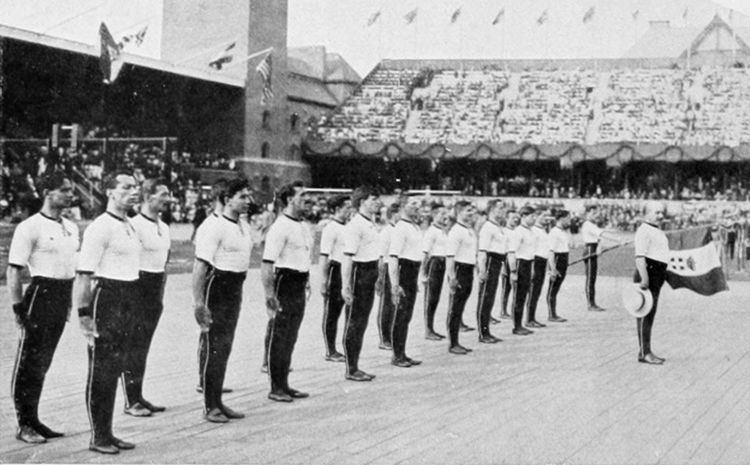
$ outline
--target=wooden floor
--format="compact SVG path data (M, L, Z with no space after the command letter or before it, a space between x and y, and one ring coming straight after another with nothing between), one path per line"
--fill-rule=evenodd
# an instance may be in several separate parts
M491 329L505 341L495 346L477 344L476 332L462 333L462 340L475 351L467 356L448 355L447 344L424 341L420 294L408 346L410 356L424 360L424 365L407 369L390 366L388 353L377 349L377 328L373 313L360 366L378 376L371 384L344 381L344 365L324 362L321 335L321 298L315 295L310 302L293 361L292 386L312 393L311 398L283 405L267 400L268 379L259 372L265 323L258 272L251 271L245 287L245 300L226 382L235 392L224 397L227 405L246 413L248 418L220 426L203 422L201 396L195 393L197 328L192 317L188 275L170 276L166 294L166 308L151 351L145 389L148 400L169 406L166 412L143 419L122 415L122 399L119 393L114 422L117 436L137 443L137 448L110 458L87 451L89 429L83 396L86 371L85 344L75 323L67 326L47 380L40 409L42 420L67 436L36 447L14 440L15 418L9 389L17 342L5 288L0 295L0 307L6 312L0 332L0 462L205 463L393 464L398 463L449 464L543 463L590 464L750 464L750 340L749 283L731 283L732 291L710 298L665 288L655 327L654 352L669 359L663 367L637 364L635 322L619 308L620 287L627 284L627 278L600 278L599 301L610 311L592 314L584 310L583 277L570 276L560 297L560 313L571 321L539 330L530 337L511 336L507 320ZM467 306L466 321L474 325L475 295ZM445 298L437 314L441 328L445 319ZM546 315L546 304L540 303L540 312Z

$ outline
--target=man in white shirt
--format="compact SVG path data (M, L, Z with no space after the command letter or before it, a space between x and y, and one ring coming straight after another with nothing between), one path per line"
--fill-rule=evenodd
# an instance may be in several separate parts
M224 405L222 398L223 386L228 359L231 352L236 327L241 307L243 286L249 266L253 242L249 224L241 216L248 211L251 200L248 182L244 179L238 178L228 182L224 198L224 208L221 218L202 224L196 234L195 262L193 272L193 297L195 318L202 332L206 332L206 357L203 364L201 385L204 389L204 419L214 423L225 423L232 419L244 418L244 414L235 411Z
M548 322L566 322L567 320L557 315L557 295L566 276L569 259L570 243L570 235L568 231L570 226L570 216L568 211L564 210L557 210L554 212L555 222L555 226L549 231L549 276L547 297L548 313Z
M586 279L585 289L589 311L599 311L600 312L606 310L596 304L596 295L595 290L598 271L598 254L597 256L599 242L603 238L617 241L615 237L610 237L596 224L599 219L599 207L595 205L590 205L586 207L586 220L581 227L581 233L585 248L584 253L584 257L589 257L584 260Z
M133 176L126 173L113 173L102 182L108 199L106 211L92 222L84 232L73 290L73 302L79 316L81 329L88 343L88 354L89 364L86 391L86 401L92 433L89 450L105 454L117 454L120 450L133 449L135 445L117 438L112 433L112 419L118 379L123 371L129 366L129 354L133 347L133 335L136 325L133 317L137 312L139 288L138 284L141 244L127 215L139 200L139 189Z
M464 308L472 289L477 250L477 239L473 229L476 219L476 208L469 201L459 200L455 204L456 223L451 229L448 235L448 242L446 256L447 279L451 291L448 314L449 352L453 354L464 355L473 350L459 344L459 334Z
M424 285L424 302L425 336L427 340L439 341L446 337L434 331L434 318L442 290L445 272L445 258L447 243L447 233L448 211L442 204L434 203L431 207L432 223L424 234L424 241L421 274Z
M510 297L513 286L510 277L510 270L506 253L506 260L505 260L501 277L502 287L501 310L500 319L510 319L512 318L508 311L508 303L511 302L511 310L513 305ZM507 215L507 220L506 225L503 229L503 233L509 241L513 231L520 225L520 217L515 209L509 209Z
M344 254L344 231L345 225L352 213L351 202L349 196L341 195L335 195L328 200L328 207L332 215L331 220L322 230L320 245L320 267L322 280L321 293L324 299L323 320L323 333L326 350L325 360L335 362L345 362L345 356L336 350L336 337L339 318L344 307L344 303L341 293L341 265Z
M490 325L491 311L495 302L496 293L502 268L505 262L507 251L507 237L503 234L504 212L504 206L502 202L496 199L490 199L487 204L487 221L483 224L479 234L479 249L477 262L479 285L479 294L477 304L477 319L479 331L479 342L492 344L502 341L490 333Z
M45 378L66 323L70 308L72 285L75 274L75 260L79 247L79 233L77 225L61 216L61 212L70 206L73 198L73 185L65 175L59 172L44 177L38 185L44 199L41 210L16 226L9 250L7 276L8 292L16 322L21 332L11 384L11 392L18 422L17 439L29 443L44 443L48 439L60 437L64 434L53 430L39 421L38 408ZM22 293L22 273L24 268L28 268L32 279L26 290Z
M133 316L136 322L133 345L129 359L129 367L122 373L122 381L124 385L125 413L135 416L149 416L148 413L165 411L165 407L155 405L144 399L142 389L149 349L157 325L163 310L163 293L166 277L165 272L171 244L169 226L160 220L160 215L169 207L171 196L168 188L164 183L154 179L147 179L141 186L142 203L139 214L130 219L132 225L141 244L139 280L138 284L140 288L138 314Z
M546 230L548 218L546 210L538 210L535 223L531 230L534 236L535 244L534 256L532 264L531 279L527 304L527 315L526 326L533 328L541 328L546 326L536 320L536 311L538 303L543 287L547 269L547 258L549 254L548 234Z
M527 298L531 280L531 270L536 248L535 237L530 229L535 221L535 210L529 206L524 206L519 210L520 224L512 233L509 240L507 260L509 267L511 281L514 285L513 314L514 325L513 334L524 336L534 332L522 326L522 322L525 303Z
M308 196L302 183L298 181L281 187L276 196L284 210L272 225L267 233L261 269L261 274L266 300L266 308L271 320L271 335L268 350L268 371L271 388L267 398L279 402L291 402L295 399L307 398L309 394L290 387L288 381L289 367L303 317L309 288L309 274L313 241L311 232L301 219L308 213Z
M651 350L651 338L652 328L657 308L660 290L666 279L667 267L669 260L669 247L666 235L658 226L664 214L664 205L658 202L652 201L647 204L644 221L637 229L634 240L636 271L634 281L640 284L641 289L647 290L652 294L653 302L651 311L644 317L637 319L637 327L639 346L638 362L659 365L665 362L664 358L656 356Z
M379 348L382 350L392 350L391 332L395 310L394 304L391 298L392 290L390 275L389 271L388 254L392 234L396 224L400 219L400 212L401 206L397 201L385 208L385 217L386 221L379 233L379 237L381 249L381 262L379 266L379 274L377 284L381 287L375 291L380 294L380 299L377 317L378 328L380 339Z

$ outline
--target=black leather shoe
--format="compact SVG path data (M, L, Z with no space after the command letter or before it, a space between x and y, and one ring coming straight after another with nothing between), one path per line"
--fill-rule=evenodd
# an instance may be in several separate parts
M326 361L335 362L345 362L345 357L342 353L335 352L335 353L327 355L326 355L325 359Z
M125 441L115 437L111 437L111 444L115 446L117 448L121 450L131 450L135 448L135 444L130 442Z
M460 331L463 332L469 332L475 330L475 328L462 323L460 327Z
M438 341L442 340L446 337L445 336L437 333L433 331L434 332L427 332L425 336L425 339L434 341Z
M601 312L605 311L605 309L597 305L592 305L594 306L589 306L588 310L591 311L597 312Z
M562 323L567 321L567 319L563 318L560 317L555 315L548 318L548 322L558 323Z
M103 445L95 444L89 444L89 450L103 454L107 454L112 455L119 454L120 450L115 445L109 444L101 444Z
M413 365L405 358L393 358L391 362L391 364L398 367L407 368L411 367Z
M542 328L547 326L543 324L542 324L535 320L530 320L532 321L527 322L526 326L534 328Z
M657 365L662 365L664 362L664 360L656 357L652 354L647 354L643 357L639 357L638 360L641 364L642 363Z
M345 375L345 379L353 381L362 382L366 382L371 381L375 377L360 370L358 370L353 373L348 373Z
M204 419L210 422L215 423L228 423L229 419L223 412L220 408L213 408L208 412L204 414Z
M263 373L268 373L268 366L267 364L263 364L260 369L260 372Z
M18 428L16 434L16 439L31 444L39 444L47 442L45 437L43 436L31 426L25 425Z
M34 429L42 436L47 439L59 438L64 436L64 433L55 431L51 429L42 423L40 421L34 425Z
M500 324L501 322L501 320L496 318L492 316L490 318L490 323L494 325L496 324Z
M290 396L295 399L309 398L309 393L290 388L285 391L289 396Z
M451 346L449 349L449 353L455 354L458 355L465 355L469 353L469 350L468 350L464 347L460 345L454 345L456 346Z
M240 419L245 418L245 414L234 410L230 408L225 405L223 405L219 407L219 408L224 415L229 419Z
M386 350L390 351L394 348L392 348L392 344L389 342L381 342L378 347L382 350Z
M232 393L233 391L233 389L232 388L228 388L224 387L226 388L222 388L222 393ZM196 388L196 392L201 393L203 393L203 387L199 385L197 385Z
M501 340L493 336L488 334L489 335L483 335L479 337L478 341L481 343L490 344L494 344L500 342Z
M513 329L512 333L516 335L526 336L527 335L533 334L533 331L529 330L526 328L520 327L522 328L514 329Z
M658 356L652 353L651 354L655 359L660 360L663 362L667 361L666 360L665 358ZM38 429L37 427L37 431L39 431Z
M268 399L278 402L284 402L288 403L293 401L293 400L292 396L282 391L271 391L268 395Z
M124 413L132 416L139 417L147 417L152 415L151 411L144 406L138 402L124 409Z
M422 364L422 361L413 359L407 356L406 359L412 366L417 366Z
M154 405L148 401L144 400L146 399L141 398L139 402L141 405L152 412L162 412L166 410L166 408L167 407Z

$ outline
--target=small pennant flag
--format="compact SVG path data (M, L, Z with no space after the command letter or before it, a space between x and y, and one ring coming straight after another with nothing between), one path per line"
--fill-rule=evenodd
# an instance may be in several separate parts
M583 23L585 24L592 20L594 16L595 12L595 6L591 6L585 13L583 17Z
M263 86L261 100L261 105L265 105L274 95L272 89L272 54L270 51L256 68L256 71L260 77L263 83Z
M461 14L461 7L460 7L456 10L455 10L451 17L451 24L454 24L458 19Z
M547 22L547 21L549 18L548 10L546 8L538 18L537 20L537 24L540 26Z
M633 21L637 21L639 18L640 14L640 10L637 9L632 13L632 17Z
M407 24L412 24L415 20L417 16L418 12L418 8L415 8L407 13L404 17L405 20Z
M367 25L369 27L375 24L379 19L381 15L381 11L379 9L378 11L374 13L368 18Z
M233 60L234 54L233 50L236 46L236 42L233 42L223 50L212 60L207 64L211 67L217 70L221 70L224 65L231 62Z
M100 23L100 66L103 76L103 83L110 84L114 82L118 76L121 69L124 63L122 57L122 48L115 41L104 22Z
M505 13L505 9L503 8L501 8L501 9L495 17L492 22L492 25L496 25L500 22L504 20Z
M130 44L131 42L135 44L136 47L140 47L144 41L148 28L148 24L143 28L135 33L123 36L121 40L118 44L121 49Z

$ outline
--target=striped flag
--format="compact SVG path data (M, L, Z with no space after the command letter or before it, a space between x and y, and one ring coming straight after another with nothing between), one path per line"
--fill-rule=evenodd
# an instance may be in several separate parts
M381 11L379 9L378 11L372 14L368 19L367 23L367 27L369 27L373 25L377 22L381 15Z
M455 10L451 17L451 24L454 24L458 19L461 13L461 7L460 7L456 10Z
M121 69L124 63L122 57L122 47L116 43L104 22L100 23L100 69L103 75L103 83L110 84L114 82L118 76Z
M493 20L491 25L496 25L500 22L504 20L505 12L505 8L503 7L497 14Z
M270 51L255 69L263 82L263 86L261 100L261 105L266 105L267 101L274 97L272 86L272 55Z
M213 59L208 63L209 66L217 70L221 70L224 65L231 62L233 60L234 54L233 50L236 46L236 42L233 42L223 50Z
M417 16L418 12L418 8L414 8L414 9L408 12L404 17L405 20L407 24L412 24L415 20Z
M595 12L595 6L591 6L585 13L583 17L583 23L585 24L592 20L594 16Z
M139 47L143 42L148 29L148 24L142 28L142 29L135 33L123 36L121 40L118 44L121 49L128 45L132 42L134 42L135 46Z
M539 17L538 16L537 23L540 27L541 26L548 21L549 17L548 11L546 8Z
M667 233L670 247L669 261L667 269L667 281L673 289L685 288L702 295L709 296L728 289L725 275L722 268L718 250L715 243L711 242L711 237L709 229L705 227L671 233Z

